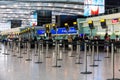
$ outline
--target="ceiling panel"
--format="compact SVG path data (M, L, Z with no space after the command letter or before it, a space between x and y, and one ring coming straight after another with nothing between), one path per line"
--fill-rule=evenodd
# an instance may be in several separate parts
M51 10L53 11L53 15L58 15L58 12L60 16L62 14L79 15L83 15L83 0L2 0L4 1L0 1L0 20L4 20L7 21L5 20L16 19L20 19L25 21L26 19L26 21L30 20L30 17L33 11L34 12L36 10Z

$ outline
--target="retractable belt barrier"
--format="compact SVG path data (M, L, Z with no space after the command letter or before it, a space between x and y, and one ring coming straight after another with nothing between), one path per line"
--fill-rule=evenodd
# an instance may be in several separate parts
M95 64L94 61L94 48L97 47L97 56L98 56L96 61L100 61L98 51L99 51L98 47L101 46L107 46L107 50L108 48L109 50L108 46L109 47L111 48L111 52L112 66L113 66L112 71L113 76L112 77L114 78L110 79L107 80L111 80L120 80L120 79L116 78L115 77L115 71L114 69L115 65L114 54L115 56L114 52L114 48L115 46L119 47L120 46L120 42L116 42L114 41L99 43L99 41L95 41L87 40L79 42L61 42L57 40L55 42L51 42L46 40L44 41L45 40L42 40L38 41L12 41L12 43L10 46L9 42L10 44L11 40L10 43L8 40L7 44L8 42L7 46L4 46L7 48L4 48L4 54L8 55L6 54L9 53L5 50L9 50L7 49L11 48L11 45L12 45L12 50L15 50L15 52L13 51L11 52L15 53L12 55L15 56L17 55L16 52L17 50L15 49L18 48L18 54L18 58L23 58L22 54L21 53L22 48L21 46L22 44L26 44L26 46L24 45L22 46L26 48L27 52L27 57L26 61L30 61L32 60L31 58L32 54L31 56L30 45L31 43L36 45L35 48L36 49L35 52L35 54L38 50L38 55L37 62L34 63L42 63L41 58L41 54L43 51L43 44L46 44L46 57L50 57L48 55L48 50L49 46L47 45L51 44L55 44L57 46L55 46L56 48L54 49L57 49L55 53L56 53L55 55L56 59L55 64L53 67L60 67L62 66L58 64L58 60L59 48L60 50L59 46L60 44L69 45L79 45L77 46L81 45L80 46L84 45L84 57L85 61L84 63L85 67L85 71L80 73L83 74L92 74L92 72L87 70L89 69L87 68L88 64L87 55L88 57L87 52L87 47L92 48L91 50L92 52L92 60L93 62L91 66L99 66ZM80 59L77 63L77 64L81 64ZM108 52L108 50L107 51L107 57L109 57ZM79 55L79 60L80 58L80 53ZM3 44L5 45L5 43Z
M99 43L98 44L96 43L100 41L86 41L76 42L78 43L74 42L64 42L66 43L58 41L57 40L57 44L61 44L70 45L83 45L85 42L88 46L89 45L93 46L91 45L96 46L103 46L108 45L106 46L111 46L111 43L113 43L114 46L119 46L120 48L120 42L115 42L111 41L111 42L105 42L101 43L103 44ZM34 41L8 41L8 43L11 42L15 42L16 44L20 43L20 44L24 43L24 44L28 43L41 44L55 44L56 42L42 41L38 41L32 42ZM93 42L94 42L94 43L93 44Z

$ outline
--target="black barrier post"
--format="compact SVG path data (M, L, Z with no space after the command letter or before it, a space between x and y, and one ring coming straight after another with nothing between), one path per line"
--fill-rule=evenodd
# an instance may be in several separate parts
M26 61L31 61L33 59L30 59L30 55L31 57L30 52L31 54L30 48L30 44L28 40L27 45L27 56L28 54Z
M59 47L58 42L56 46L57 46L56 50L57 48L57 52L54 53L56 53L55 56L56 54L55 58L56 57L55 61L55 65L52 67L55 67L60 68L61 66L62 65L58 65L58 58L57 60L59 52Z
M113 70L112 69L113 73L112 71L112 77L114 78L110 79L106 79L109 80L120 80L119 78L115 78L115 66L114 53L114 46L112 42L111 44L111 52L112 56L111 54L112 58L112 62L113 60L112 64L113 68L112 66Z
M94 59L95 55L94 48L94 41L92 44L92 60L93 64L89 66L94 67L98 67L98 65L96 65Z
M87 68L87 52L86 47L87 47L86 43L84 43L85 45L84 44L85 48L84 54L85 64L85 72L81 72L81 74L92 74L92 72L88 71Z
M37 62L34 62L38 64L43 63L41 60L41 53L40 48L40 44L38 44L38 58Z
M19 55L18 58L23 58L21 52L21 42L19 40L18 44L19 52L18 51Z
M97 54L97 59L93 61L101 61L99 58L100 54L99 56L99 49L98 40L96 46L97 44L97 52L96 50Z
M79 61L74 64L82 64L80 58L81 60L81 58L80 54L81 56L80 47L81 43L80 46L78 40L77 43L77 52L78 56L77 58L76 56L76 61L78 57L78 60Z

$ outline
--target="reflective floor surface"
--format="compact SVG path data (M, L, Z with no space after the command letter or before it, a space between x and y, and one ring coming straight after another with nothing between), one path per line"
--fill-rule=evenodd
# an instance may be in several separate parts
M40 54L38 52L36 53L35 49L24 51L26 50L22 49L20 50L21 54L17 51L19 49L15 48L14 47L13 51L8 49L8 47L1 44L0 63L0 80L103 80L112 79L113 77L113 59L111 53L109 53L109 54L111 58L103 58L107 55L106 52L99 52L99 59L102 61L97 61L93 62L93 57L94 56L87 56L87 72L92 72L92 74L81 74L81 72L86 72L86 65L85 54L82 50L80 53L80 60L79 57L79 52L77 55L76 51L67 50L67 51L60 50L58 55L57 55L55 50L53 49L49 49L48 52L44 49L44 51L39 50ZM114 70L114 74L115 78L119 78L118 80L120 79L120 70L119 72L120 66L120 53L115 53L115 61ZM99 66L93 67L89 66L91 65L94 64ZM97 59L98 57L95 51L95 56L94 58ZM78 62L79 62L79 61L84 64L74 64ZM2 53L8 53L11 55L5 55ZM27 52L30 54L22 54L25 53ZM57 56L57 64L56 61L56 54ZM15 54L18 56L13 56L13 54ZM87 54L92 54L88 52L87 52ZM56 63L58 67L54 67L56 66ZM37 56L41 55L40 56L40 57ZM22 58L17 58L20 57ZM26 60L27 59L29 60Z

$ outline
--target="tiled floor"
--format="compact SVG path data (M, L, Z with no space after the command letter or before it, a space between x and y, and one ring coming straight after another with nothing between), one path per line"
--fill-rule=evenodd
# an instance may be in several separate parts
M53 67L55 64L56 57L55 54L56 54L54 50L52 49L49 50L47 56L51 57L49 58L45 58L45 53L41 53L40 58L40 60L44 63L38 64L34 63L37 61L38 57L39 56L34 56L34 50L33 50L28 53L32 53L31 57L32 61L26 61L26 58L29 56L26 54L22 54L23 58L19 58L11 56L14 54L10 51L7 52L11 54L9 55L5 55L1 54L4 53L4 46L2 45L0 45L2 49L1 51L0 58L0 80L106 80L110 78L112 78L112 58L104 58L106 55L106 53L99 53L101 61L97 62L97 61L94 63L100 65L97 67L91 67L88 65L92 64L92 56L88 56L87 61L88 62L87 67L88 71L90 71L93 73L91 74L85 75L87 74L82 74L80 73L85 71L85 63L84 52L81 52L81 62L84 64L74 64L79 60L76 60L76 57L71 57L70 58L71 52L70 50L64 53L61 49L60 52L60 58L62 58L62 60L60 61L58 61L58 65L62 65L61 66L60 68ZM120 65L120 53L115 53L115 78L120 78L120 71L119 73ZM72 55L74 55L76 56L76 52L74 51ZM18 49L14 49L15 52ZM20 54L16 53L18 57L18 55ZM23 49L20 51L24 51ZM97 58L97 56L94 57ZM7 49L6 47L5 49ZM95 54L96 56L96 53Z

